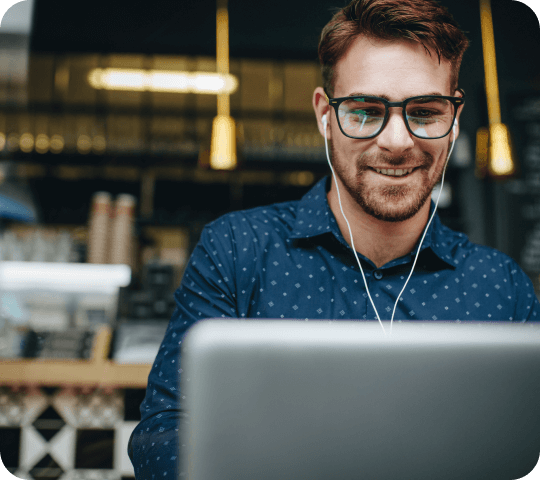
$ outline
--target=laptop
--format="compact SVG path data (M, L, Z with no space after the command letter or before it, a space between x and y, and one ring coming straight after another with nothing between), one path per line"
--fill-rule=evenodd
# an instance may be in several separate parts
M540 324L428 322L394 322L393 327L383 321L386 334L378 322L341 321L249 320L208 319L192 326L183 342L181 387L185 399L183 405L189 419L181 434L181 468L190 480L233 479L237 480L296 479L436 480L512 480L524 477L536 466L540 453Z

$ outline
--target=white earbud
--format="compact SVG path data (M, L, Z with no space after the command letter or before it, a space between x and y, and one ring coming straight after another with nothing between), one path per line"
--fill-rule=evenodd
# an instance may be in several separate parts
M322 122L325 129L326 131L327 121L327 114L324 114L322 117Z
M452 128L453 140L453 142L455 142L456 136L456 127L458 126L457 117L454 121Z

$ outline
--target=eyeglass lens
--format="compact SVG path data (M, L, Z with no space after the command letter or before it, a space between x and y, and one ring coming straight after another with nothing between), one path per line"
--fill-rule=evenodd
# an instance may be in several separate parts
M408 102L405 109L406 113L406 120L411 131L420 138L431 138L444 136L450 132L454 115L454 106L452 102L446 99L426 96ZM338 116L341 127L346 134L356 138L365 138L370 137L378 133L382 127L385 115L385 104L378 100L367 98L354 98L340 103L338 110Z

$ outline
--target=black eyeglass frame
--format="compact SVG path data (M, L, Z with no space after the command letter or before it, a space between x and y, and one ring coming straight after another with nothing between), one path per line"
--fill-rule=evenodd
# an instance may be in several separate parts
M465 104L465 91L461 88L457 89L464 97L424 95L418 96L408 98L401 102L390 102L383 98L372 96L355 96L330 98L325 91L329 105L334 108L338 125L342 133L349 138L358 139L368 139L373 138L380 134L384 129L388 121L390 107L401 107L404 121L407 129L412 135L423 140L432 140L446 137L452 129L459 107ZM408 103L414 100L428 97L439 98L449 100L454 106L454 113L450 128L444 135L437 137L420 137L413 132L410 127L406 117L406 107ZM341 103L347 100L353 100L357 98L364 98L380 101L385 105L385 115L381 127L377 133L366 137L355 137L345 133L339 120L339 114L338 110Z

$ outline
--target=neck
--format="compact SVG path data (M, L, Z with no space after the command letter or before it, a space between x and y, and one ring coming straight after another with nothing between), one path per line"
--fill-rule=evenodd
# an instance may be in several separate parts
M420 239L428 220L430 208L429 200L425 204L415 216L402 222L390 222L379 220L366 213L349 195L342 193L346 190L340 185L342 207L351 228L354 244L356 251L371 260L378 268L395 259L410 253ZM332 180L332 186L328 195L328 201L343 236L348 244L352 247L349 230L340 208L335 185Z

